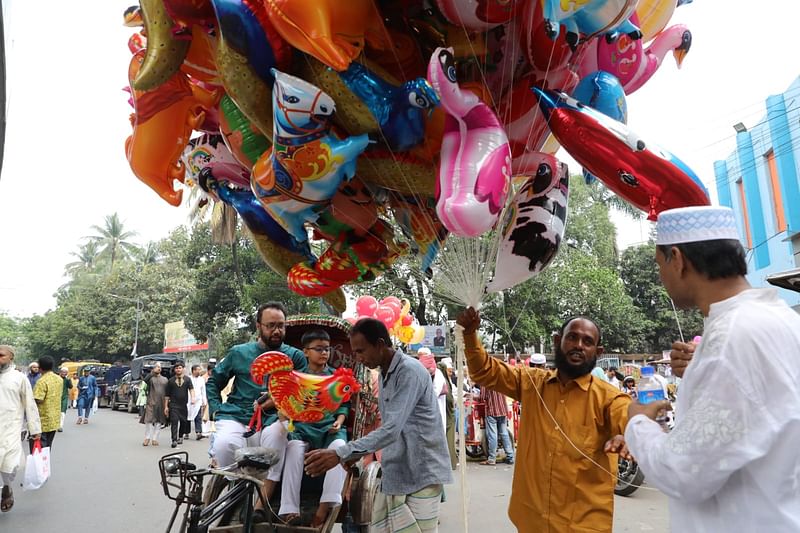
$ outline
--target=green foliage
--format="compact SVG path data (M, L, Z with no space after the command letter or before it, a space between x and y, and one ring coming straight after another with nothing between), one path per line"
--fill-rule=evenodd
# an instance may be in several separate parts
M117 213L106 216L103 226L93 225L92 228L97 234L89 237L90 242L95 242L101 256L109 260L109 270L113 271L115 264L118 260L125 260L129 258L138 251L138 247L127 239L137 236L137 232L126 230Z
M597 183L587 185L582 176L576 175L570 178L570 187L567 222L564 240L565 244L594 257L599 265L608 268L615 268L617 264L618 253L616 242L616 228L610 218L610 212L608 204L604 201L601 186Z
M652 241L647 244L628 248L622 255L620 263L620 275L629 294L638 308L642 310L648 321L648 328L645 334L645 350L649 353L657 353L670 347L673 341L680 339L678 323L668 295L660 281L657 265L655 261L655 245ZM678 318L685 337L690 339L702 331L703 321L701 313L695 309L691 311L678 311Z
M290 314L321 312L320 300L302 297L288 289L285 277L279 276L266 266L251 241L238 230L232 245L218 244L214 242L209 224L203 223L194 227L190 235L178 234L171 237L162 249L169 258L180 255L195 288L189 298L186 317L187 328L199 339L206 340L213 333L218 340L238 338L237 330L245 326L254 331L256 309L262 304L274 300L285 304ZM175 253L182 248L182 252Z
M551 350L551 338L566 318L575 315L586 315L595 320L603 329L603 343L607 351L634 353L645 348L644 336L648 323L642 311L627 293L617 271L616 229L610 219L605 190L598 184L586 185L581 175L570 178L570 193L566 231L559 253L551 265L536 277L489 299L482 310L486 330L494 332L495 349L511 352L521 352L529 345L536 351L541 346Z
M23 327L24 321L14 317L9 316L7 313L0 311L0 344L12 345L15 349L16 357L18 360L22 354L23 346Z
M600 265L596 259L580 251L564 248L551 266L535 278L505 291L503 295L490 301L482 312L488 331L494 325L497 329L498 342L510 352L521 351L530 344L536 349L542 344L546 349L550 346L552 333L556 332L566 318L576 315L585 315L596 321L603 330L603 343L607 351L620 352L638 352L643 345L643 332L647 324L640 310L635 307L616 271Z

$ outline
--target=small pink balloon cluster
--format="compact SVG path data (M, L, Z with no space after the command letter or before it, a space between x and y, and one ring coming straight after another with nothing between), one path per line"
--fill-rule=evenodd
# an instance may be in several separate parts
M379 301L374 297L369 295L365 295L358 298L356 302L356 317L347 319L352 325L363 318L375 318L384 324L392 335L404 344L415 344L421 342L425 335L425 328L419 324L410 312L410 302L406 299L401 299L394 296L389 296Z

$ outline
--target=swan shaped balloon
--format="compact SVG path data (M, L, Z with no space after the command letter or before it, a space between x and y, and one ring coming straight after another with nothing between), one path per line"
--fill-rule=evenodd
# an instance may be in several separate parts
M692 33L685 25L674 25L659 33L649 46L645 50L641 40L632 40L626 35L622 35L614 43L609 43L604 39L595 39L587 44L588 49L580 67L580 76L584 77L594 71L601 70L611 73L619 79L627 96L643 86L655 73L661 65L666 54L671 50L679 68L691 48L692 40Z
M452 49L437 48L434 52L428 65L428 80L440 96L441 104L446 114L437 187L437 214L446 228L454 234L467 237L480 235L494 226L506 201L509 189L511 166L511 153L507 137L500 121L493 111L472 92L462 90L457 83L455 62Z

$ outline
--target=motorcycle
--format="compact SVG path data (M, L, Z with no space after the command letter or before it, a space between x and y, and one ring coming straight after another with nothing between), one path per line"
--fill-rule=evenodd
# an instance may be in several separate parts
M637 464L634 460L628 460L624 459L620 456L618 463L618 467L617 480L614 491L616 495L623 496L629 496L641 486L645 478L644 474Z
M628 460L624 459L620 456L618 460L618 466L617 481L614 491L616 495L623 496L629 496L641 486L645 479L644 474L634 459ZM674 426L674 410L667 411L667 419L662 425L667 432L671 431Z

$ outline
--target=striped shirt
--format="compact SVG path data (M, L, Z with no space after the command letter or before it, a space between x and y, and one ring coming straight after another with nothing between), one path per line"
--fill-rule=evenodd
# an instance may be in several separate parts
M486 407L486 416L507 416L508 410L506 400L506 396L493 390L488 389L485 387L481 387L481 394L480 396Z

